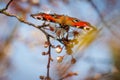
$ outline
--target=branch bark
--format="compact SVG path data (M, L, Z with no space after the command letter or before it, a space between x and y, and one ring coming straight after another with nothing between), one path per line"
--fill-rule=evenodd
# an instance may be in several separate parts
M47 36L46 35L48 43L50 43L49 47L48 48L48 58L47 71L47 80L50 80L50 74L49 76L50 71L50 67L51 59L51 47L50 38L51 37Z

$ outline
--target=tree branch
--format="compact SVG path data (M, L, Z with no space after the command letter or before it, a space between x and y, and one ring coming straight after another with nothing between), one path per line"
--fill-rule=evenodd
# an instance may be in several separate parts
M50 74L49 76L50 71L50 67L51 59L51 48L50 37L48 36L46 36L48 43L50 43L49 47L48 48L48 58L47 71L47 78L46 76L47 80L50 80Z

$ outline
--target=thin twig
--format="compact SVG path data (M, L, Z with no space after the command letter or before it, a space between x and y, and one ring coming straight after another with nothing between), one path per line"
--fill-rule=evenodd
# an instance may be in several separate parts
M8 12L0 10L0 13L6 15L7 16L14 17L21 22L34 27L39 29L40 30L46 35L54 39L56 38L46 32L42 29L41 28L48 25L43 24L45 25L38 26L32 23L26 21L22 18L16 15L8 13ZM63 44L62 40L60 39L55 39L58 41L62 44Z
M47 40L50 44L48 50L48 58L47 71L47 79L49 80L50 78L50 74L49 76L50 71L50 67L51 57L51 48L50 37L49 36L45 36L47 37Z

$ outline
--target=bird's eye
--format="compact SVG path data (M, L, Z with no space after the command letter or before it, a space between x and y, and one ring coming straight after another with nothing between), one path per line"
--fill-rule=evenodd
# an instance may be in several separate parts
M79 20L75 19L74 18L73 22L79 22Z

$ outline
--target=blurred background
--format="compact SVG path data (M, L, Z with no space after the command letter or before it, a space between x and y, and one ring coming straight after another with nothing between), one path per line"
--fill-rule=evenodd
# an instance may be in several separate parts
M65 79L66 80L120 80L120 71L119 73L120 67L120 58L119 60L120 54L120 41L119 43L120 37L120 30L119 32L120 26L120 0L14 0L7 11L8 11L13 14L15 14L24 18L24 19L29 21L37 25L41 25L41 21L39 21L35 20L30 17L30 14L34 13L43 12L48 12L67 15L74 17L81 19L79 20L87 21L93 25L98 29L101 29L98 36L97 37L94 41L90 43L90 45L85 47L84 50L75 50L73 55L76 59L77 61L76 63L71 65L68 61L70 57L68 56L66 57L65 62L59 64L56 60L56 57L64 54L65 52L58 54L53 50L52 51L52 55L54 60L51 64L50 75L51 76L53 80L58 80L62 77L69 72L77 72L78 74L77 76L73 76ZM0 14L0 80L40 80L39 77L41 75L46 75L47 56L42 56L41 54L42 52L48 50L43 47L44 43L46 40L45 35L39 30L38 29L20 22L17 19L6 16L2 14ZM8 2L10 0L0 0L0 9L4 8ZM58 42L54 42L54 44L59 44Z

